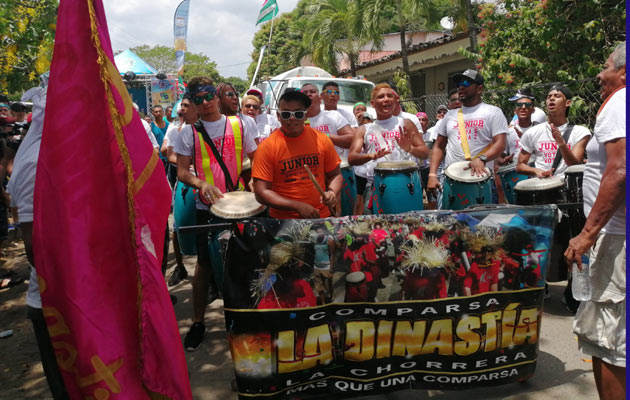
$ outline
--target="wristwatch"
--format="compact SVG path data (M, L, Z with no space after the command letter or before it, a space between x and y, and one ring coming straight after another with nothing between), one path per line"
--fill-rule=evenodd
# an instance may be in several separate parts
M480 160L485 164L486 164L488 160L486 155L485 154L478 156L479 160Z

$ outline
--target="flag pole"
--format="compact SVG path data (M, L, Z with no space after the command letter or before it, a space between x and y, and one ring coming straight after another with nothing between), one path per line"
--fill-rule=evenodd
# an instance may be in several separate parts
M275 15L273 18L272 16L270 32L268 42L268 53L271 54L271 41L273 30L274 23L275 19ZM269 69L269 56L267 59L267 66ZM277 7L277 5L273 6L276 7Z
M256 81L257 76L259 71L262 60L266 48L267 47L263 45L261 49L255 72L252 80L249 86L250 88L253 87L253 86Z

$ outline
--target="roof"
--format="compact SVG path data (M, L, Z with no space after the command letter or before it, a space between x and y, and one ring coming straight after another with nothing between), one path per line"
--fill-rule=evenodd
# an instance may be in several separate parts
M137 75L141 75L156 74L158 71L138 56L133 52L128 49L114 57L114 62L121 75L123 75L129 71L133 71Z
M442 37L434 40L413 45L407 48L408 55L416 53L448 43L468 37L468 33L466 32L454 34L446 34ZM356 65L357 70L358 69L385 63L394 59L401 58L401 51L397 51L379 58L363 62ZM347 74L351 72L350 68L339 72L339 75Z

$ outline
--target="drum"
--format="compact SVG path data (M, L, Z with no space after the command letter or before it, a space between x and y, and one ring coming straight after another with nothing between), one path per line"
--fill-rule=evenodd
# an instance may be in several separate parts
M577 165L569 166L564 172L567 185L567 199L569 203L574 203L583 202L582 184L583 180L583 176L585 165L583 164L579 164Z
M251 179L251 161L247 156L243 158L242 164L241 175L240 175L243 179L244 184L247 186L249 183Z
M173 211L175 224L176 228L196 225L196 202L193 188L178 181L176 185L174 196L174 209ZM180 251L183 255L196 255L196 232L181 232L177 229L177 238L179 243Z
M232 220L234 221L259 215L266 211L266 206L262 205L256 201L254 193L243 191L223 193L224 197L216 201L210 208L210 212L217 217L226 220ZM220 289L223 287L224 265L222 253L224 255L226 249L221 246L226 247L229 237L226 237L222 234L211 234L209 242L209 253L216 282Z
M352 168L349 164L346 159L342 159L340 166L343 179L343 184L341 192L341 216L354 215L354 208L357 196L357 192L356 179Z
M492 204L492 189L491 180L492 176L490 171L487 167L485 168L487 175L479 176L473 176L469 167L470 161L454 162L444 171L445 177L442 200L442 209L449 210L462 210L469 206L483 204Z
M529 176L516 172L517 161L513 160L512 162L499 168L497 174L501 180L502 186L506 201L510 204L516 204L516 196L514 190L514 186L519 182L530 178Z
M414 161L390 161L388 162L379 162L374 169L374 181L373 210L375 214L394 214L410 211L423 210L423 205L422 188L417 165Z
M532 178L521 181L516 184L514 188L516 200L516 204L523 205L557 204L566 202L566 192L564 179L556 176L552 176L547 178Z

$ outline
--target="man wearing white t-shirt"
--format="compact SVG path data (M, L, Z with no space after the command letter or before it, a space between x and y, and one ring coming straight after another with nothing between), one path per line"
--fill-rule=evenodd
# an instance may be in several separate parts
M328 135L333 143L338 154L342 158L347 158L349 148L353 138L354 130L346 119L338 111L322 110L320 106L321 100L317 86L311 83L306 83L301 87L301 92L307 95L311 99L311 104L307 110L307 121L310 125L310 127Z
M348 110L342 108L338 108L338 103L340 99L340 91L339 87L337 83L333 81L329 81L324 84L321 94L321 98L323 102L324 106L324 110L331 111L337 111L347 120L351 127L355 128L359 125L353 113Z
M432 191L440 189L438 181L437 171L442 159L445 159L444 166L445 170L454 162L471 160L469 165L472 175L481 176L485 175L486 164L492 172L493 166L492 161L501 155L505 148L506 134L508 130L507 122L502 112L498 107L482 102L481 96L483 91L484 79L478 71L467 69L464 73L456 74L454 78L458 91L459 98L462 104L462 108L451 110L445 115L440 124L436 141L433 147L430 166L428 189ZM469 148L469 154L465 154L458 120L460 111L463 115L466 138Z
M386 83L380 83L372 91L371 104L375 109L377 117L375 122L359 126L354 136L349 152L348 161L350 165L367 165L366 172L367 183L365 191L365 200L369 201L373 189L374 169L378 162L409 160L412 156L421 159L426 159L429 155L429 150L415 126L411 121L394 116L393 112L397 101L397 97L393 89Z
M517 171L524 174L541 178L553 175L562 177L568 166L582 163L585 147L592 133L586 127L570 124L567 118L572 96L569 89L560 85L554 85L549 92L546 99L546 105L548 113L548 122L536 125L523 134L520 141L521 150L518 158ZM559 150L561 158L556 168L552 170L555 158ZM531 168L528 164L531 155L535 155L535 166ZM571 129L568 138L564 138L567 129Z
M600 399L625 399L626 355L626 219L625 211L626 163L626 41L617 46L606 62L602 71L597 75L601 88L601 96L604 101L598 112L594 132L594 138L587 144L588 160L584 170L583 183L584 211L587 217L584 227L578 236L570 240L565 256L570 265L575 262L581 270L583 257L587 256L590 262L591 299L580 304L574 323L573 331L578 337L578 346L583 352L592 356L594 376Z
M236 149L237 136L242 137L240 145L249 158L253 161L256 148L255 137L257 133L256 125L250 117L251 125L236 119L235 128L230 120L219 112L219 98L210 78L204 77L197 77L190 80L188 87L191 98L196 107L200 117L198 124L184 126L181 131L179 140L174 143L174 151L177 155L177 163L178 179L185 184L198 190L198 196L196 200L197 216L197 224L208 224L211 220L208 206L223 196L223 191L229 191L231 187L237 184L238 178L235 174L228 177L219 166L222 161L226 171L238 169ZM197 251L198 259L192 284L193 288L193 324L186 336L184 345L187 351L194 351L200 346L205 331L204 318L209 293L212 298L218 298L218 290L211 266L211 257L208 247L208 235L206 231L197 235ZM227 108L232 107L232 98L236 97L234 91L224 86L222 91L223 105ZM189 171L191 165L210 165L211 168L196 169L197 177ZM197 147L205 146L206 151L193 151ZM213 145L220 159L214 158ZM198 138L203 135L203 140Z

